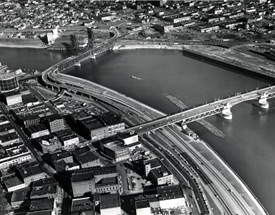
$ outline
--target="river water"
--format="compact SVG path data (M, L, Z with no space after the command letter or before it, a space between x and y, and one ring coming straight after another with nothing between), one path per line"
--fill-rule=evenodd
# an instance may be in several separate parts
M266 80L233 71L185 56L180 51L162 50L131 50L125 51L110 52L94 60L87 61L79 68L70 70L69 74L90 80L116 90L164 112L169 113L179 110L165 98L164 94L168 93L182 100L186 105L190 106L213 100L219 97L223 97L259 87L267 86L272 83ZM275 213L275 167L275 131L275 100L270 100L270 110L263 110L255 106L250 102L240 104L232 108L233 119L229 121L216 116L206 119L225 133L226 138L222 139L215 136L194 122L191 127L232 167L251 189L271 215ZM22 67L43 69L67 56L58 52L48 52L44 50L22 49L12 49L0 48L0 61L14 69ZM135 76L141 79L131 78Z

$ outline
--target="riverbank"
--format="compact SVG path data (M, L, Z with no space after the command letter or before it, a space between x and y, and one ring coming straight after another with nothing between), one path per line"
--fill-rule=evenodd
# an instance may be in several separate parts
M39 39L12 39L0 38L0 47L13 48L26 48L41 49L45 49L46 47L44 43Z
M182 45L175 45L177 44L172 45L168 45L152 44L131 44L133 45L127 44L123 44L119 45L115 45L113 49L114 50L126 50L143 49L159 49L176 50L182 50Z
M124 50L147 49L158 49L177 50L181 50L185 54L194 58L202 60L206 60L221 66L225 66L228 68L242 72L243 72L249 75L254 75L258 76L262 78L267 78L274 81L275 75L275 64L264 59L264 60L260 59L248 54L239 52L232 49L228 49L220 47L207 45L183 45L170 43L168 44L164 44L154 43L146 41L142 42L138 41L121 41L116 45L114 46L113 50Z

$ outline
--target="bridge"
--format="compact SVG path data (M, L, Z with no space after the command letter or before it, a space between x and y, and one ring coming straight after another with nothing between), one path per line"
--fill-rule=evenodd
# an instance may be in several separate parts
M152 131L172 124L179 123L183 125L214 115L219 114L226 119L232 119L232 115L231 108L236 105L243 102L248 101L255 100L255 104L261 108L265 109L269 108L269 104L267 100L275 97L275 86L272 86L258 89L243 93L239 93L233 96L227 98L216 100L212 102L194 107L188 108L180 112L167 116L163 117L129 128L124 132L136 132L140 134Z

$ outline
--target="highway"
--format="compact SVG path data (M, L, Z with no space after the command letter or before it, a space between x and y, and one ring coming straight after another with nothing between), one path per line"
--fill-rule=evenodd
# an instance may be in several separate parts
M241 197L238 192L204 157L188 144L183 135L174 129L171 130L170 125L179 122L187 123L222 112L223 108L229 103L233 106L241 102L258 99L265 95L266 99L274 97L275 91L273 87L269 87L235 95L206 104L191 108L175 114L167 116L135 100L94 83L89 82L90 87L86 85L88 81L84 81L77 84L80 79L70 77L67 75L59 74L60 70L60 64L57 64L43 72L42 79L47 86L59 90L66 90L72 93L99 100L109 104L109 105L122 107L123 112L127 114L131 113L143 120L136 119L133 124L140 123L140 124L129 128L124 132L137 132L140 136L144 144L152 148L156 148L158 141L162 143L159 150L155 149L157 154L164 152L167 162L182 181L188 180L187 175L181 175L185 172L191 172L198 177L197 182L192 187L194 191L200 188L200 184L203 184L208 179L213 182L203 185L202 193L207 192L221 213L228 214L262 215L267 213L262 206L247 188ZM198 205L198 210L206 214L210 214L209 208L209 204L206 197L194 192L198 199L200 203L193 203ZM185 166L186 159L184 160L181 153L186 153L191 160L189 164L197 165L201 170L197 172L189 166ZM245 187L235 174L231 173L240 187ZM167 139L177 147L177 152L170 148ZM250 200L245 202L244 196ZM207 148L204 150L212 150ZM218 160L215 162L223 162ZM128 118L129 122L132 119Z

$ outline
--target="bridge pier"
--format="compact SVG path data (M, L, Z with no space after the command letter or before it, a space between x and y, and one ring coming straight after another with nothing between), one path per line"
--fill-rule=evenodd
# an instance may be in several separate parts
M75 66L80 67L81 67L81 63L79 62L77 62L76 61Z
M257 103L260 108L267 109L269 108L269 104L267 100L268 94L267 96L267 92L264 92L260 97L258 100L258 103Z
M92 59L96 59L96 56L94 55L90 55L90 57L88 58Z
M181 126L183 130L186 130L187 129L187 125L183 122L185 121L182 121Z
M231 110L232 105L229 103L227 103L223 108L221 114L221 116L225 119L232 119L233 117Z

